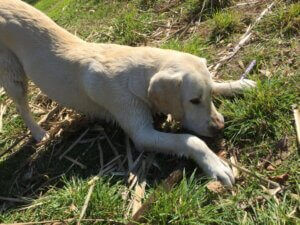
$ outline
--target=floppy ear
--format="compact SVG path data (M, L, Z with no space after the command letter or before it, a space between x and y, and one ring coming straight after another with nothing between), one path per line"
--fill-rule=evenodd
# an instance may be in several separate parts
M152 106L159 112L166 114L171 114L176 120L181 120L183 116L183 112L181 100L182 74L171 74L165 71L157 73L151 78L148 89L148 98Z

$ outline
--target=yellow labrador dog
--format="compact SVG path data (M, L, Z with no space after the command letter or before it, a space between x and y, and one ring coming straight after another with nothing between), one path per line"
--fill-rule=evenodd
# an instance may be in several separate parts
M102 44L88 43L76 37L57 25L48 17L31 6L19 0L0 0L0 83L15 103L19 112L35 139L39 141L45 137L46 133L33 119L27 101L27 78L31 79L39 88L51 98L66 106L97 118L115 119L132 139L138 149L189 157L195 160L207 175L220 180L226 185L230 186L234 185L234 178L230 167L211 151L203 141L194 135L186 134L175 134L159 132L153 128L153 113L160 112L171 115L176 119L182 122L183 127L198 135L213 136L224 127L224 119L212 103L212 94L219 94L230 95L256 85L254 81L242 80L225 83L214 83L206 65L205 59L188 54L175 51L146 47L132 47L109 44Z

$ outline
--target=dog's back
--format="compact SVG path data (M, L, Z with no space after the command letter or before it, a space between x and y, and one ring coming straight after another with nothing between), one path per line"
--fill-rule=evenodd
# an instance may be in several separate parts
M88 44L60 27L44 14L26 3L18 0L0 0L0 48L0 56L3 60L0 63L0 82L8 92L16 88L16 82L10 77L17 77L18 80L22 80L20 88L26 90L26 76L30 79L45 93L51 98L56 100L66 106L68 106L88 114L98 114L102 110L93 103L86 94L82 83L83 77L88 63L83 63L83 59L88 62L90 56L88 49L84 49ZM16 70L14 68L20 68L18 73L8 72ZM19 97L27 94L23 90ZM10 96L15 94L11 92Z
M80 39L75 37L64 29L60 27L47 16L43 13L36 9L30 5L20 0L0 0L0 29L3 30L3 34L1 31L1 38L8 37L11 29L13 30L14 34L21 26L22 32L27 31L27 35L31 35L31 32L35 32L36 40L42 39L47 38L45 39L51 38L56 40L54 41L59 41L55 38L57 38L61 41L65 40L69 43L71 41L80 41Z

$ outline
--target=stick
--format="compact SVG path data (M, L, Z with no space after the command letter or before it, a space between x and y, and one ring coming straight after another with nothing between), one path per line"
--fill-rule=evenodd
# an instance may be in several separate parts
M103 155L103 150L101 144L99 140L97 140L97 145L99 152L99 159L100 163L100 167L102 170L104 166Z
M2 122L4 114L6 113L7 106L2 104L0 106L0 133L2 133L3 129L3 122Z
M250 64L249 64L244 72L241 76L240 78L241 80L246 78L246 77L250 72L256 64L256 60L252 60Z
M20 203L27 203L31 201L29 200L28 200L17 198L4 197L0 196L0 200L3 201L15 202Z
M234 48L232 52L230 52L219 60L219 61L213 68L213 73L215 77L219 68L233 57L248 41L250 38L252 34L251 32L255 25L257 25L265 14L272 8L276 1L277 0L275 0L265 9L261 12L261 13L257 18L254 23L249 25L245 33L241 36L240 40L236 46Z
M247 174L257 178L262 181L266 182L266 183L271 185L275 187L280 187L280 185L276 182L270 180L266 178L262 177L262 175L254 172L252 172L247 169L237 165L233 163L229 160L225 159L221 159L224 160L226 162L230 165L234 167L235 167L243 172L247 173Z
M17 211L21 211L34 208L39 206L45 204L44 202L40 202L38 203L29 205L29 206L24 207L16 209L14 210Z
M15 223L8 223L10 224L1 223L0 225L28 225L43 224L47 224L62 223L66 223L70 224L78 219L74 218L68 218L70 219L54 220L41 221L33 222ZM102 222L108 222L112 224L124 224L124 223L117 221L109 219L82 219L83 222L89 222L93 223Z
M86 169L87 167L83 164L77 161L77 160L67 156L64 156L64 158L79 166L81 169Z
M119 159L119 156L118 156L115 158L107 164L102 168L102 166L100 170L100 171L97 176L94 176L88 183L90 186L86 197L85 200L83 207L81 211L80 216L77 222L77 225L80 225L80 222L83 221L83 218L85 214L87 208L93 191L97 180L99 180L100 176L102 176L106 171L111 169L114 165L112 163L118 159ZM104 169L104 167L105 167L107 168Z
M205 8L207 1L208 0L204 0L202 4L202 7L200 13L199 13L193 18L192 19L186 26L179 36L179 39L183 37L188 30L192 25L192 24L196 18L197 17L199 17L199 22L201 21L204 8Z
M141 159L142 152L135 162L133 160L130 143L129 137L127 136L125 138L127 156L127 160L129 173L128 177L127 182L129 186L125 193L124 194L124 199L128 200L129 194L131 194L131 198L128 205L125 215L125 218L127 218L131 212L132 215L140 208L142 203L141 202L144 197L146 182L144 179L146 175L145 172L145 161ZM142 161L142 165L136 172L132 172L135 170L135 165L137 165L141 160ZM134 189L133 193L132 194L131 190Z
M28 134L30 133L27 133L25 134L21 137L16 140L10 147L0 154L0 158L2 157L10 151L23 140L30 135Z
M233 167L232 170L234 178L238 178L239 176L239 170L235 167ZM237 164L237 159L236 154L234 154L230 157L230 161L234 164Z
M60 160L71 150L76 146L74 145L78 145L77 144L86 134L89 130L89 129L88 127L74 143L73 141L73 143L64 153L60 155L59 160Z
M145 179L144 179L146 175L145 174L145 161L143 160L141 168L141 172L139 175L137 182L135 186L135 188L132 201L133 201L132 208L132 216L135 214L142 205L142 199L143 199L145 195L145 191L146 183Z
M143 215L149 210L151 205L156 201L157 197L155 193L153 193L148 199L139 209L133 216L132 219L127 225L134 225L139 224L142 220L142 215ZM162 186L166 192L169 192L174 186L177 183L182 179L183 175L182 171L181 170L177 170L173 172L163 181Z
M4 93L4 88L2 87L0 87L0 98Z
M299 108L295 105L293 105L294 119L295 119L296 133L297 137L298 145L300 145L300 113Z
M132 170L133 165L133 161L132 154L131 150L129 137L126 135L125 139L126 147L127 158L128 164L128 169L131 170Z
M92 183L89 188L84 204L80 214L79 218L77 222L77 225L81 225L80 224L84 216L90 200L91 196L95 186L95 179L90 180L92 181Z
M240 6L245 6L258 3L261 1L251 1L253 2L249 2L239 3L235 5L239 7Z
M120 155L115 147L112 143L108 136L104 130L102 130L102 132L104 135L104 136L106 139L110 147L115 155L115 156L119 156ZM120 169L125 170L122 164L122 162L120 158L118 160L118 165Z
M42 117L38 123L39 124L41 124L45 122L50 118L59 110L59 106L57 106L55 107L44 116Z

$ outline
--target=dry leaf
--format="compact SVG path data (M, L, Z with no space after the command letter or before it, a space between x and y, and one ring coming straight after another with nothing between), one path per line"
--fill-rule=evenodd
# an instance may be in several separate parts
M274 165L273 167L271 164L269 164L266 169L269 171L275 171Z
M277 159L277 161L276 159L274 163L273 161L273 165L277 166L281 164L282 162L282 160L281 159Z
M212 181L210 182L205 186L209 189L207 190L211 190L209 191L216 193L223 193L225 190L224 186L218 181Z
M287 173L281 175L270 177L271 181L272 180L279 183L279 184L283 184L288 180L289 176Z
M269 78L271 77L271 72L267 70L259 70L260 73Z
M283 151L287 151L288 149L288 138L289 137L285 136L277 142L276 147L278 149L279 149Z
M72 203L69 207L69 209L71 212L76 211L78 211L78 208L73 204Z
M244 63L240 60L239 59L238 63L241 69L245 69Z
M264 192L271 196L275 196L276 194L282 190L282 189L283 188L279 187L273 189L269 189L265 187L262 185L260 185L263 189Z
M236 167L232 167L232 170L234 178L238 178L239 176L239 171ZM237 157L234 155L230 157L230 161L235 165L237 165L238 164Z
M225 159L226 159L227 152L224 150L222 150L217 153L217 154L220 158Z

